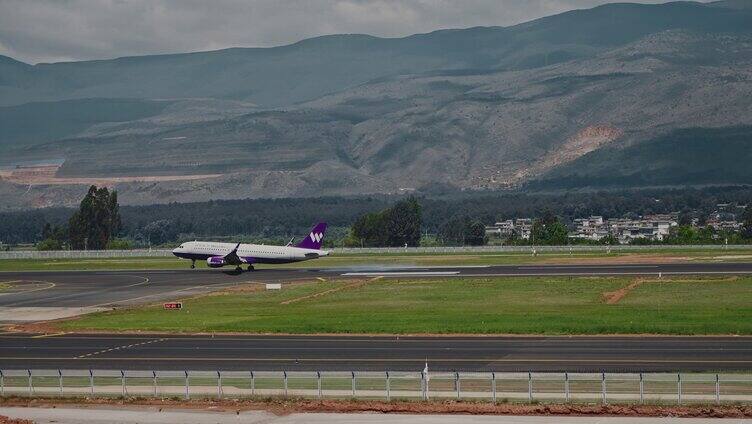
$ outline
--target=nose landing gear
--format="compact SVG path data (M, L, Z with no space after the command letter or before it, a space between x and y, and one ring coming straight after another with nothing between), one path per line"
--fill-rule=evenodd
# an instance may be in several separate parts
M254 271L255 267L254 269L253 265L248 265L247 269L250 273L250 271Z

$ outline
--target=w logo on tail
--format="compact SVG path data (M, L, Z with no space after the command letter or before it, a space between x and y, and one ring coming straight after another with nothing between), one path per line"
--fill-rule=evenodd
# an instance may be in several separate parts
M310 249L315 249L317 250L321 248L321 244L323 240L327 226L327 223L319 223L310 230L308 237L304 238L296 247Z

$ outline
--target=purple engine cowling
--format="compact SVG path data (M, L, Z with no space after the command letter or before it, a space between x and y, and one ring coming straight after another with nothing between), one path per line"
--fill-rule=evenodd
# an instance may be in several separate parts
M211 257L207 258L207 265L212 268L217 268L226 265L226 263L223 257L217 256L213 256L215 257Z

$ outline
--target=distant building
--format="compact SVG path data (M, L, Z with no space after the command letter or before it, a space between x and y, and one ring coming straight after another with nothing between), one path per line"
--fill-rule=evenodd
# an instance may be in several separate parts
M592 216L588 218L579 218L574 220L575 232L570 234L570 238L575 238L591 240L599 240L608 236L609 233L608 228L602 216Z
M485 227L486 235L502 238L510 238L516 236L522 239L529 239L532 228L532 218L520 218L513 220L511 219L503 221L497 222L493 225Z
M618 239L619 243L626 244L635 239L645 239L655 241L661 241L670 234L670 229L677 225L678 214L648 215L639 219L629 219L621 218L605 220L600 216L593 216L586 218L579 218L574 220L575 231L570 234L570 238L584 239L598 241L610 235Z

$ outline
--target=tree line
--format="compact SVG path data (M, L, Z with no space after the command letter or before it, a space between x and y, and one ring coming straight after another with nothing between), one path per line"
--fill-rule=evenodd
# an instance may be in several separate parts
M359 222L358 234L376 244L413 244L415 239L387 238L370 233L378 219L372 214L378 214L405 200L404 196L325 197L300 199L252 199L117 207L117 194L110 191L105 199L103 188L94 188L95 192L90 189L79 208L50 208L0 213L0 242L5 244L34 243L50 239L87 248L99 248L126 240L137 246L160 245L196 238L234 238L286 243L291 237L303 234L317 221L327 221L332 229L326 244L360 243L352 226ZM479 193L453 193L413 197L419 205L421 239L426 242L426 233L438 244L482 244L481 226L506 219L537 217L533 232L535 243L555 243L574 218L598 214L607 218L632 218L640 215L686 211L697 217L707 216L720 203L752 204L752 188L743 186L696 189L631 190L558 194L507 192ZM683 230L670 238L674 242L707 239L707 233ZM85 230L83 223L93 219L99 223ZM743 241L752 238L737 235ZM105 244L103 234L110 234ZM511 242L524 244L524 239Z

